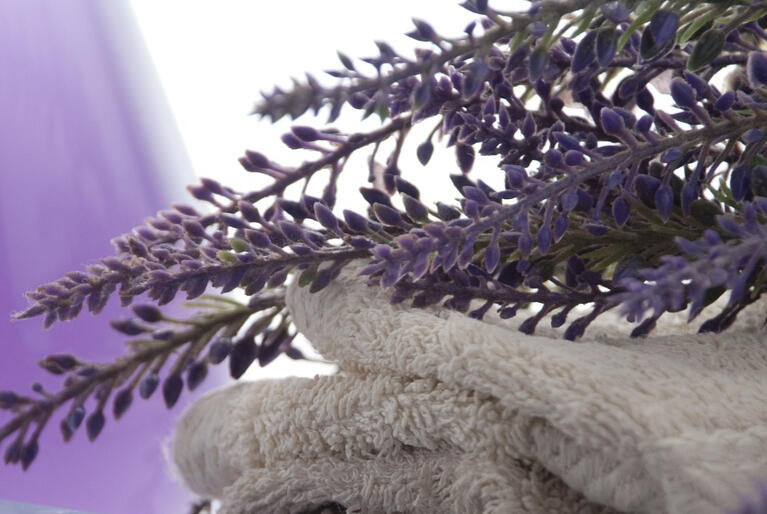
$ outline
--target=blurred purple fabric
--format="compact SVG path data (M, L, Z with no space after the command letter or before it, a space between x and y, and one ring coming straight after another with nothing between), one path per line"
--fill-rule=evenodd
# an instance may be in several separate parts
M112 360L123 351L123 338L108 328L108 321L119 316L115 299L98 319L84 312L78 320L43 331L40 319L10 323L9 314L26 306L23 292L112 253L109 239L128 230L173 201L187 201L183 186L194 181L186 154L131 11L123 0L89 1L12 0L0 2L0 277L3 293L0 297L0 389L27 391L31 384L45 376L35 363L48 353L71 353L97 360ZM138 399L118 424L110 419L96 443L88 442L82 429L65 445L57 428L64 411L53 417L42 438L40 455L27 472L0 464L0 498L107 513L183 512L189 497L168 475L161 447L183 405L168 413L158 396L148 401ZM56 391L59 380L50 378L41 381ZM0 425L9 419L7 413L0 412ZM191 395L181 397L188 404Z

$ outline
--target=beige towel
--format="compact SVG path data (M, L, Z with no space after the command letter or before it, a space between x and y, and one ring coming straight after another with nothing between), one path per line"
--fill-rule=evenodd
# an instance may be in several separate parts
M526 336L494 317L482 322L438 308L421 310L389 305L384 293L346 274L316 295L294 285L288 290L288 305L298 328L326 358L339 362L341 371L334 376L241 383L215 392L199 400L179 422L173 449L175 464L187 486L199 494L223 500L223 514L267 512L298 514L334 501L357 513L595 513L599 512L680 513L719 513L737 506L742 494L751 493L757 480L767 480L767 338L761 328L762 311L741 320L738 327L723 335L668 335L632 340L619 335L627 330L616 317L606 316L578 343L561 340L553 330L544 330L544 336ZM688 330L673 319L655 332L668 334Z

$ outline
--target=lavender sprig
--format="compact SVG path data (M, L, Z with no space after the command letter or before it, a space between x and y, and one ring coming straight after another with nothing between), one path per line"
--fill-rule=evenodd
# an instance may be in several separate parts
M207 310L190 320L177 320L167 317L151 305L136 305L133 310L136 318L114 321L111 326L124 335L143 337L128 342L131 352L110 364L85 363L70 355L51 355L41 361L40 366L50 373L64 376L64 388L56 394L48 393L36 385L40 398L33 398L6 391L0 392L0 408L14 412L14 418L0 428L0 442L16 434L16 439L6 448L5 463L20 462L25 469L36 457L37 439L54 412L69 404L69 412L61 421L60 427L64 439L68 440L84 421L90 440L97 438L106 421L105 410L111 397L114 419L122 417L131 405L135 394L147 399L161 388L164 401L169 408L177 402L185 383L191 391L206 377L208 365L220 363L228 357L231 369L244 369L256 358L264 365L283 352L296 358L301 353L291 346L293 335L269 327L275 319L286 319L283 293L276 289L274 293L255 295L245 304L215 298L204 305ZM252 356L237 355L232 349L245 340L255 349ZM87 401L92 398L96 405L87 413ZM245 332L238 333L245 326Z
M622 285L627 289L618 298L629 318L640 321L647 310L652 310L652 317L657 318L664 312L680 311L689 305L689 321L695 319L703 309L726 291L731 291L724 311L700 325L700 331L722 331L733 322L737 313L761 295L765 289L764 277L761 273L767 258L767 199L760 197L744 207L742 221L723 215L717 217L717 229L707 229L699 240L693 242L679 236L677 243L686 256L668 255L661 257L662 264L656 268L639 271L639 278L626 278ZM719 232L726 234L724 239Z
M506 12L472 0L463 5L480 18L469 23L461 38L444 38L425 20L414 20L413 38L424 43L411 59L378 42L379 56L362 59L376 71L366 76L347 55L339 54L343 69L330 71L341 83L326 89L311 77L289 90L266 95L256 112L273 120L329 105L331 121L347 103L367 116L376 113L390 121L371 132L347 134L330 127L293 126L281 139L290 149L314 151L318 157L297 167L286 167L250 149L239 161L246 171L271 177L272 183L257 192L239 192L208 178L189 188L194 197L214 206L209 215L180 204L114 241L116 255L30 292L31 306L16 318L44 316L46 326L76 317L84 306L96 314L116 292L125 307L142 294L160 306L173 300L181 290L192 300L214 287L224 293L238 288L252 298L249 306L229 304L227 309L189 320L186 332L167 327L176 323L152 305L134 305L134 317L112 322L115 330L139 338L126 358L93 370L73 356L58 355L42 360L46 370L67 375L69 382L59 394L41 393L42 401L13 393L0 393L0 402L15 415L3 432L17 436L7 449L8 460L28 465L37 453L36 439L56 406L73 402L63 430L72 432L83 420L94 438L105 425L103 410L113 391L116 418L130 406L134 389L147 398L159 387L169 407L176 402L185 382L192 389L204 380L209 365L228 360L231 376L238 379L255 361L265 366L279 354L302 357L291 343L296 330L281 303L280 288L291 279L315 292L328 285L351 260L364 260L368 283L386 288L393 303L408 301L416 308L439 304L480 319L492 308L505 318L527 312L519 330L531 334L543 320L564 328L564 338L577 339L600 314L622 303L631 320L641 321L632 335L647 335L661 314L691 307L691 318L727 290L733 299L702 328L721 331L764 291L764 199L767 195L767 99L765 7L758 5L690 3L677 1L627 3L574 0L534 2L527 13ZM431 205L423 200L411 170L401 164L413 126L428 118L437 118L428 136L413 150L423 166L442 145L455 154L454 195ZM369 147L369 175L359 192L369 205L365 213L338 208L337 185L351 156ZM660 94L647 86L667 75L670 109L659 109ZM494 158L502 187L477 168L482 158ZM321 170L330 170L320 198L305 192ZM182 351L162 380L147 366L163 367L174 348ZM711 78L732 65L736 68L726 82L714 84ZM92 395L97 405L86 421L82 402ZM289 185L304 183L301 195L288 196ZM576 319L568 319L581 305L591 309ZM379 163L379 152L388 145L394 149Z

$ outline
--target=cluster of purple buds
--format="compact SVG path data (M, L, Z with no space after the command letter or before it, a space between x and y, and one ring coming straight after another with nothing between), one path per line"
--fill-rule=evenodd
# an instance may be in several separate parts
M759 5L647 3L635 14L623 2L537 1L526 12L510 13L495 9L483 0L468 0L462 5L475 16L459 38L446 37L425 20L415 19L409 36L422 46L410 57L397 52L385 42L376 43L378 54L357 60L339 52L340 69L328 71L340 84L328 89L312 76L266 95L254 111L273 120L327 108L330 124L347 104L366 117L377 113L385 123L370 132L347 133L328 127L293 126L280 140L291 150L309 151L313 158L297 167L284 166L252 149L239 158L242 168L271 180L262 190L242 193L209 178L188 189L194 197L214 207L209 213L178 204L113 242L118 254L28 293L33 304L17 318L44 316L46 325L76 317L83 307L97 314L115 292L126 307L140 294L163 306L183 292L190 301L215 288L223 294L239 288L250 298L249 304L182 320L169 319L153 305L134 305L132 317L113 321L114 329L134 339L128 358L113 365L90 365L70 356L49 356L40 365L68 381L59 397L41 393L39 399L0 392L0 406L16 415L0 432L0 440L16 434L5 459L28 465L37 453L37 436L24 438L30 425L42 430L49 412L65 403L72 406L61 426L66 439L83 423L92 439L103 429L108 400L117 419L129 409L135 391L146 399L159 389L170 408L185 388L196 389L213 365L227 361L232 378L240 378L252 364L266 365L280 354L302 358L293 343L296 332L281 302L282 285L292 280L314 292L326 287L352 260L367 260L363 272L370 284L385 288L394 303L409 300L414 308L438 304L480 318L493 308L504 318L525 315L519 329L530 334L546 319L568 339L577 339L600 314L621 304L639 337L648 333L662 314L689 308L691 320L727 291L731 297L700 329L721 331L763 293L767 183L767 35ZM421 165L428 166L441 145L450 149L456 163L448 177L456 191L430 205L415 185L421 177L400 157L411 150ZM368 176L359 191L368 205L364 213L342 208L337 186L352 155L368 149ZM431 117L436 122L426 138L408 145L412 126ZM330 171L319 198L306 193L322 170ZM86 408L78 390L92 383L94 407ZM571 320L577 306L588 306L589 312ZM297 183L304 185L299 197L288 194ZM385 159L378 159L383 148L393 148ZM725 81L716 78L735 69Z

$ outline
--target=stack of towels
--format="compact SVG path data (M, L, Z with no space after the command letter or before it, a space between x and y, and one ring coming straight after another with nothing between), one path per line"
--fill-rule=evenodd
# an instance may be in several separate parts
M566 341L552 328L532 337L490 314L482 322L443 308L416 309L389 304L385 292L367 285L350 270L316 294L292 284L286 300L296 325L324 357L339 363L337 375L240 383L202 397L180 420L173 444L173 461L186 486L201 495L222 500L221 514L314 512L329 505L342 505L350 513L574 513L720 514L734 509L767 480L767 332L763 331L764 303L758 303L725 334L693 335L683 319L671 316L646 339L628 339L626 324L608 313L578 342Z

